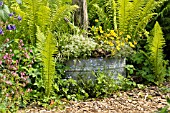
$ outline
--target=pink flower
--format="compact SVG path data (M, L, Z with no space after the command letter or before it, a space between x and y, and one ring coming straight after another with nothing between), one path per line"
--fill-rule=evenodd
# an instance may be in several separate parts
M7 59L7 57L9 56L5 55L4 54L3 59Z
M7 93L6 96L7 97L10 95Z
M34 52L31 50L30 50L29 49L30 53Z
M11 85L13 84L9 81L6 81L6 84Z
M19 42L22 43L23 43L23 40L21 38Z
M33 90L29 88L25 91L27 92L31 92Z
M28 58L29 58L31 57L27 54L29 53L25 53L25 57Z
M2 61L0 59L0 65L2 65Z
M20 72L21 77L22 76L25 76L25 73L24 72Z

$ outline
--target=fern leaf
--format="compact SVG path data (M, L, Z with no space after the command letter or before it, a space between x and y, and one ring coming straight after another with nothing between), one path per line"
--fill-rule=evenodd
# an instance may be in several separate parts
M44 5L45 6L41 5L41 7L40 5L37 13L37 23L36 21L37 25L39 25L41 29L41 31L45 33L47 28L49 27L50 21L49 22L50 18L50 8Z
M55 14L52 15L52 17L51 21L52 21L50 26L51 26L52 31L56 30L57 27L59 29L61 26L58 25L62 22L60 21L63 21L65 16L69 13L72 12L78 8L78 6L76 5L71 6L69 5L64 5L60 7L56 10Z
M40 51L42 54L41 50L42 52L42 48L44 47L45 38L46 40L44 33L42 32L41 31L39 26L35 26L37 27L37 34L36 32L37 41L36 45L37 47Z
M119 8L118 6L119 11L118 9L119 17L119 25L120 31L125 32L126 29L126 25L127 21L126 23L127 19L127 15L128 17L127 13L127 9L128 7L127 6L129 1L127 0L118 0Z
M45 92L47 96L50 96L50 94L52 90L52 85L54 81L52 80L54 80L55 70L55 62L53 56L55 49L56 44L54 43L55 41L53 39L53 34L49 31L48 30L48 34L44 43L44 45L42 55L42 59L44 67L43 70L44 73L43 74L44 78L43 76L44 80L45 88Z
M154 73L156 77L156 81L158 81L158 84L162 83L164 79L166 71L166 68L164 62L165 64L165 60L163 58L163 48L165 45L165 39L163 38L163 34L160 26L158 22L157 21L153 29L153 36L154 36L151 44L150 45L150 49L151 53L150 60L152 61L153 69Z

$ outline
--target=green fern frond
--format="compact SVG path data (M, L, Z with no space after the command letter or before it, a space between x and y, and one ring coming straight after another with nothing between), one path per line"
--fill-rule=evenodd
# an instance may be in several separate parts
M39 27L40 25L41 31L45 33L47 28L49 27L50 21L50 16L51 12L49 11L51 11L49 7L41 5L39 8L38 12L37 13L37 22L36 23Z
M153 69L157 83L159 84L163 82L164 80L164 79L166 72L165 60L163 58L164 54L163 56L163 48L165 45L165 39L163 38L163 34L160 26L158 22L157 21L153 29L153 37L152 41L150 45L150 49L151 53L150 60L153 66Z
M37 40L37 44L36 42L39 52L40 50L40 52L42 56L43 68L43 72L42 76L44 81L45 91L46 96L50 96L52 90L52 86L54 82L53 79L54 81L55 69L55 62L53 56L53 55L55 51L56 46L55 41L53 37L53 35L48 29L47 33L48 33L46 37L45 36L40 30L39 26L37 26L37 34L36 32Z
M42 33L39 26L35 26L37 27L37 34L36 32L37 41L36 45L39 50L41 53L42 55L43 46L44 48L44 43L46 38L43 32Z
M118 13L118 15L119 19L118 17L119 21L119 29L121 32L125 32L127 29L127 25L125 24L129 23L127 21L128 16L129 16L127 12L128 12L128 7L129 1L127 0L118 0L118 5L119 3L118 8L119 8Z
M94 10L98 16L99 20L101 21L103 25L103 29L105 29L105 30L109 28L111 28L111 24L112 24L109 18L109 14L108 13L110 12L105 13L104 8L99 6L98 4L93 4ZM107 4L103 5L104 6Z
M45 87L45 92L47 96L50 96L52 90L52 86L54 82L53 79L54 81L55 69L55 62L53 56L53 55L55 51L55 46L56 46L53 36L53 34L49 31L48 30L48 34L45 40L42 54L43 68L43 76Z
M118 23L113 25L118 25L118 30L121 32L123 32L124 36L129 35L131 35L133 38L137 36L139 32L143 32L147 24L150 20L155 14L154 12L153 14L153 10L165 2L167 0L154 1L156 0L135 0L131 1L127 0L112 0L114 4L117 7L116 12L117 10L116 16L114 12L113 16L114 14L114 21L116 20L117 22ZM114 11L115 13L115 9L113 9Z
M55 14L52 14L52 21L51 19L52 22L51 27L52 31L60 29L61 31L61 26L59 26L62 21L64 21L64 17L67 15L69 14L67 13L70 13L76 10L78 7L77 5L71 5L73 6L68 5L64 5L60 7L56 10Z

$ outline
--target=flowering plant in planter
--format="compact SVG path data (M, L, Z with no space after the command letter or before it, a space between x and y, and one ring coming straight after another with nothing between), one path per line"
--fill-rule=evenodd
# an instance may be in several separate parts
M64 35L60 38L59 39L58 48L60 49L58 50L60 54L57 55L62 55L62 61L66 61L70 59L79 58L87 58L93 55L92 54L92 53L96 48L98 44L96 43L94 39L80 35L76 34L78 35Z
M130 35L128 35L125 37L124 38L121 34L123 33L117 33L116 31L112 30L103 31L102 27L100 26L98 27L92 26L91 30L91 34L94 36L94 40L98 43L98 46L93 55L95 57L101 57L99 56L108 57L125 57L129 55L133 52L133 47L134 49L136 44L137 44L134 40L132 43Z

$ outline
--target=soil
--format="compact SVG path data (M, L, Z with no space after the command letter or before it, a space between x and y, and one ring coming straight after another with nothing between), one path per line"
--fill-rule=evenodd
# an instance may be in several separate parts
M58 108L56 108L52 110L49 111L42 108L33 107L28 109L23 110L19 110L18 113L153 113L157 111L158 111L159 108L162 108L166 106L167 104L167 98L170 98L170 84L164 84L163 87L159 88L155 86L150 86L143 89L140 89L136 88L130 91L121 91L113 94L111 97L102 99L87 99L89 100L83 102L71 101L67 101L63 99L64 107L62 110Z

